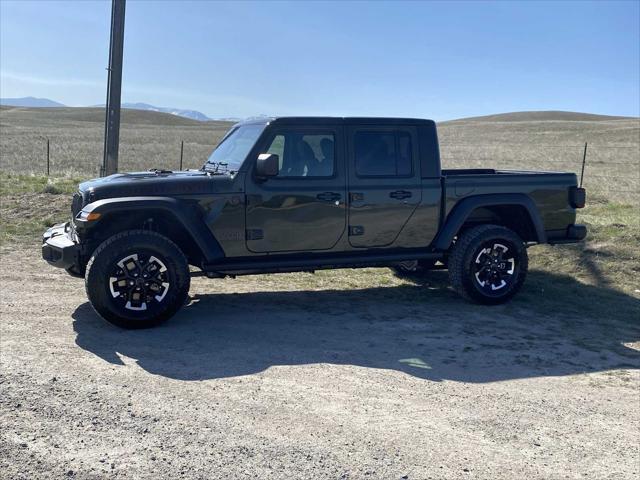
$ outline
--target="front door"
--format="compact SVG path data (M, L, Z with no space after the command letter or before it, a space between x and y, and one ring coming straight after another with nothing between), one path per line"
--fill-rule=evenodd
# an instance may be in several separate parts
M275 129L259 151L278 155L280 164L278 176L264 180L258 179L253 175L247 176L246 191L247 195L246 218L246 244L250 251L259 253L315 251L330 250L346 231L346 178L343 151L342 127L297 128L284 126Z
M417 132L414 127L380 127L363 125L348 127L349 197L349 208L348 219L350 244L355 247L381 247L392 246L398 236L421 201L422 191L418 150Z

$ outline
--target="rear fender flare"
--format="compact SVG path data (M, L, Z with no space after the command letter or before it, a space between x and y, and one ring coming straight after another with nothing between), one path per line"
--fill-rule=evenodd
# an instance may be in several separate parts
M463 199L456 204L445 220L441 228L432 245L436 250L443 251L448 249L459 231L474 210L484 207L515 205L524 207L527 211L533 224L537 243L546 243L546 236L542 220L536 205L530 197L524 194L488 194L468 197Z

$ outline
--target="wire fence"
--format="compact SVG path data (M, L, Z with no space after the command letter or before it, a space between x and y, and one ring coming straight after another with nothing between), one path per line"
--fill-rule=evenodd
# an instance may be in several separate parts
M583 158L585 160L584 185L590 193L609 199L624 200L637 199L640 191L640 144L601 144L593 143L581 144L559 144L515 143L503 142L494 144L488 143L466 144L444 142L440 145L443 168L486 168L528 170L565 171L581 174Z
M99 175L102 156L102 139L97 135L80 138L71 134L65 136L45 137L41 135L0 136L0 171L23 174L94 176ZM492 143L448 143L444 140L440 145L443 168L485 168L527 170L568 171L580 174L586 144L549 144L500 142ZM640 189L640 144L606 144L588 143L586 151L586 167L584 173L584 186L592 193L601 194L610 199L637 199ZM120 171L136 171L158 168L175 170L201 167L221 136L221 131L219 136L207 136L206 140L171 138L155 139L151 142L144 138L133 138L121 142L119 160Z
M42 174L55 176L68 175L86 176L99 174L103 155L102 138L82 138L48 137L21 135L21 136L0 136L0 171L19 174ZM119 171L139 171L151 168L159 168L175 170L201 167L217 143L218 138L208 139L204 141L175 139L159 139L153 142L133 141L121 141L119 153Z

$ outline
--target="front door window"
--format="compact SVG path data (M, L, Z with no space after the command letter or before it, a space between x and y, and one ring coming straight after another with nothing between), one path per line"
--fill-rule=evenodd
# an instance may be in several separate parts
M266 153L279 155L280 165L278 177L282 178L301 177L333 177L335 168L335 135L328 133L311 134L296 132L275 135Z

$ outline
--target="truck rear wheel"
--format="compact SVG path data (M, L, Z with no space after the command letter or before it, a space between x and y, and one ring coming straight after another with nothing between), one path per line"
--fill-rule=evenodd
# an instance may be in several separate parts
M111 323L124 328L145 328L154 326L170 318L180 309L187 299L190 283L190 277L187 260L177 245L164 236L154 232L135 230L117 234L102 243L94 252L87 266L85 278L85 286L88 298L98 314Z
M508 301L519 291L525 280L528 268L528 258L526 248L522 239L513 231L505 227L494 225L481 225L464 232L457 240L451 251L449 258L449 275L452 286L462 297L468 300L483 304L499 304Z

